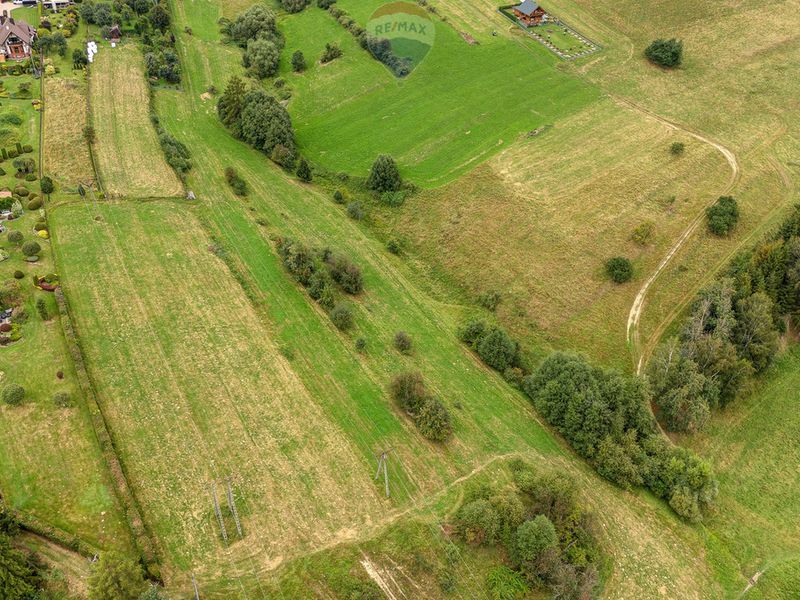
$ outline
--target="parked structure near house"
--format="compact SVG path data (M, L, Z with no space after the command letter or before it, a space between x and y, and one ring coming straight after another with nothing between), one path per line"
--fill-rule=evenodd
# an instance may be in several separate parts
M2 16L0 16L0 63L9 60L22 60L30 57L31 53L31 46L37 35L36 30L24 21L14 19L8 16L8 11L4 10Z
M517 6L513 7L514 16L523 24L526 26L540 25L545 19L547 14L538 3L531 0L523 0L523 2Z
M114 24L109 31L109 38L112 43L118 43L121 39L122 35L120 27L118 24Z

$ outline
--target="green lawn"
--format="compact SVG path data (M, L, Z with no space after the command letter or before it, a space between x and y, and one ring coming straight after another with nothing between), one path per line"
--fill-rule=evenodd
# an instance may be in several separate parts
M280 25L286 37L286 56L302 48L309 63L318 60L326 42L337 41L345 52L342 58L323 66L315 64L303 75L287 74L295 93L289 105L303 153L325 168L364 176L378 153L392 154L402 167L403 174L419 185L430 187L447 183L516 141L521 134L552 123L581 109L599 96L597 90L573 76L556 69L559 59L538 44L517 44L503 37L492 38L479 45L468 45L453 28L437 19L435 45L409 77L399 80L370 56L327 12L312 7L298 14L285 17ZM340 6L365 23L363 3L340 2Z
M44 275L54 270L50 242L39 240L42 250L39 263L31 264L24 261L19 249L9 244L4 233L0 238L0 247L11 255L0 264L0 281L10 280L14 271L21 270L25 277L19 281L28 318L21 328L22 340L0 349L0 388L12 382L22 385L26 391L26 401L22 407L0 406L0 492L12 507L32 514L39 519L76 535L96 546L104 548L129 548L130 540L111 485L67 351L52 294L34 290L31 279L33 274ZM23 231L27 240L33 239L32 229L37 211L9 223L3 221L10 229ZM54 405L52 399L55 392L67 392L76 406L62 409ZM45 323L36 311L35 300L44 297L52 318ZM56 377L59 371L63 372L63 380Z

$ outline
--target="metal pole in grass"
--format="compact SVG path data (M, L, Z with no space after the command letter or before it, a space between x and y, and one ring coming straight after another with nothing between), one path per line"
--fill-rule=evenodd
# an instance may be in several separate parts
M229 507L234 518L235 523L238 534L241 539L243 536L242 529L241 527L237 509L235 503L231 485L231 481L229 477L227 480L227 499Z
M228 539L226 530L221 511L219 505L216 490L216 481L211 486L214 508L221 530L223 539L227 545Z
M199 592L194 573L192 573L191 576L192 584L193 584L195 600L200 600Z
M377 471L376 472L375 479L376 481L379 477L382 469L383 471L385 481L385 485L386 497L390 497L388 472L387 463L388 460L387 451L383 451L380 455L378 463Z

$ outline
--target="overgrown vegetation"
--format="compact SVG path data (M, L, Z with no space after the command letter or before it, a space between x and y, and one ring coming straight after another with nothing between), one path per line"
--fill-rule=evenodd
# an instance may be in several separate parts
M776 232L749 250L736 257L720 279L699 294L679 336L669 339L657 349L648 366L648 374L653 386L654 398L667 427L674 431L695 432L703 429L712 411L733 401L746 387L751 377L764 372L771 364L779 349L779 335L786 330L785 317L796 318L800 312L800 206L793 213Z
M327 310L335 326L343 331L351 329L354 324L352 305L338 301L339 290L350 295L358 295L363 289L363 280L360 268L345 256L327 249L313 248L290 238L280 238L277 243L278 252L286 268L298 282L307 289L309 296Z
M581 502L574 482L567 476L557 473L539 471L523 461L515 461L511 464L515 485L514 489L499 489L489 486L481 486L470 490L454 518L454 526L460 537L468 544L476 546L500 546L505 552L505 564L491 571L487 582L491 598L522 598L531 588L548 590L559 598L581 600L594 597L599 583L599 574L604 560L595 533L597 526L593 515Z
M278 70L281 52L284 46L284 39L277 27L274 13L263 4L255 4L231 22L225 19L221 20L221 30L232 41L244 49L243 58L243 64L253 76L261 79L275 75ZM294 7L300 7L289 12L298 12L307 4L302 0L287 0Z
M555 353L545 360L534 374L525 378L523 388L540 414L564 436L578 453L588 459L602 476L624 487L645 486L657 496L665 499L677 514L691 521L699 521L713 504L717 494L717 483L708 464L686 449L674 446L661 435L649 408L651 396L646 380L591 366L584 358L573 354Z
M390 386L390 392L397 405L412 418L422 435L428 439L438 442L446 441L452 434L452 427L450 413L441 401L429 392L420 373L416 372L406 372L395 375Z

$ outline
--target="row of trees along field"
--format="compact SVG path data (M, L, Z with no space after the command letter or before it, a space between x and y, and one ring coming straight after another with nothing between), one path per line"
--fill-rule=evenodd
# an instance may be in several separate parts
M712 411L725 406L746 390L753 377L765 372L771 364L780 347L780 337L787 329L787 320L796 319L800 313L800 205L778 230L764 239L753 248L738 255L718 280L698 295L679 335L670 338L657 349L649 363L647 372L652 385L656 405L667 427L673 431L696 432L704 428Z
M486 364L501 372L509 382L521 388L541 415L566 438L578 453L589 460L601 475L626 488L645 486L659 497L666 499L676 513L691 521L699 521L712 505L717 495L717 484L709 465L690 451L673 445L663 436L649 407L652 395L646 379L590 365L584 357L575 354L554 353L531 373L517 343L501 328L475 320L466 324L459 332L461 339L473 349Z

